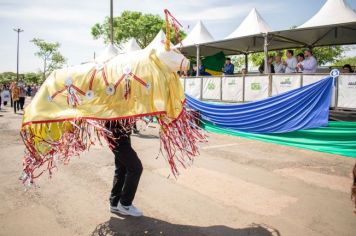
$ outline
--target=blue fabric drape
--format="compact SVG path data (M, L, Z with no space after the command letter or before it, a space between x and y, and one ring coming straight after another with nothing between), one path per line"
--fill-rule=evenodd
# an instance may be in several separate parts
M263 100L241 104L228 105L214 104L200 101L193 98L186 94L187 105L191 108L200 112L202 119L211 122L218 127L227 128L239 131L254 133L282 133L305 129L321 127L328 125L329 108L332 94L333 80L332 76L312 84L272 97Z

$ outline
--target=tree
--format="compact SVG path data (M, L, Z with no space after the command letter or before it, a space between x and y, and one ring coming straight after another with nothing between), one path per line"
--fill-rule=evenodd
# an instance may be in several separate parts
M119 16L113 18L114 38L114 42L118 44L124 42L130 38L135 38L140 46L143 48L147 46L153 39L162 28L165 32L165 22L159 15L147 14L142 14L141 12L131 11L125 11ZM103 38L105 43L110 42L110 28L109 17L107 17L102 24L97 22L91 29L91 33L95 39ZM173 44L179 43L175 36L173 28L171 31L171 40ZM182 40L185 36L185 32L181 31L180 30L179 35Z
M343 52L347 51L349 49L344 47L338 46L325 46L323 47L319 47L313 48L313 53L316 58L317 58L319 66L320 65L324 65L327 63L332 63L336 61L342 56ZM256 65L256 66L261 64L264 58L264 52L259 52L261 53L257 53L251 54L251 59L254 65ZM278 54L279 55L283 55L285 58L285 52L283 51L272 51L268 54L273 56ZM294 50L294 54L295 56L300 53L304 53L304 49L292 49Z
M43 82L43 78L41 74L39 73L29 72L24 75L24 80L26 84L39 84Z
M354 57L349 57L340 59L333 64L336 66L342 66L346 64L348 64L352 66L356 66L356 56Z
M51 72L56 69L61 68L66 61L66 60L59 51L60 44L58 42L52 43L46 42L42 39L34 38L34 39L30 41L33 42L39 49L39 51L35 53L35 55L42 59L44 64L43 65L43 79L44 81L47 75L47 74Z
M4 73L0 73L0 84L7 84L13 81L16 81L17 79L17 74L13 72L2 72ZM20 78L20 75L19 76Z

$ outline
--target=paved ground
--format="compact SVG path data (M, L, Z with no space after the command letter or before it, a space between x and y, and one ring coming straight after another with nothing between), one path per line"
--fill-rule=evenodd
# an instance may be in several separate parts
M183 170L178 180L169 177L169 168L162 157L155 159L158 153L159 143L157 133L159 128L149 128L133 138L133 144L144 164L144 171L135 202L144 211L145 216L141 218L121 217L108 212L108 195L110 190L113 172L113 156L106 147L97 146L78 159L73 159L69 166L61 166L51 179L44 175L38 182L40 188L30 190L26 192L18 179L21 171L24 146L20 140L19 131L22 115L15 115L9 107L0 111L0 235L190 235L194 236L205 235L330 235L335 236L356 235L356 217L352 212L352 204L350 200L351 172L355 159L303 150L234 137L211 134L209 144L202 147L200 156L196 160L193 167Z

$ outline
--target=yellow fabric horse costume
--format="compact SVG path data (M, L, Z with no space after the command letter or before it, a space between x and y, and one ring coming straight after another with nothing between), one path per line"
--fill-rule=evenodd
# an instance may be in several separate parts
M157 50L153 49L142 50L119 55L103 63L88 63L54 71L46 80L32 101L25 109L21 133L27 150L24 160L23 181L31 184L34 179L47 170L51 175L51 170L56 167L57 160L67 164L71 156L78 155L96 141L110 136L110 131L105 128L105 123L113 121L121 123L123 127L130 129L137 119L147 116L155 116L161 127L160 133L161 143L174 176L178 173L176 161L184 165L198 154L197 143L206 139L198 126L193 122L194 118L185 108L185 97L176 71L189 68L189 61L178 51L165 47L162 43L162 48Z

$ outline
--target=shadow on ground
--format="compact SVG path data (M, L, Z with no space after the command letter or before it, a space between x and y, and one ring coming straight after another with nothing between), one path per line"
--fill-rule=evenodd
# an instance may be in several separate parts
M279 231L270 227L265 225L253 224L246 228L242 228L236 229L221 225L205 227L173 224L162 220L144 216L139 218L129 217L111 217L110 220L97 226L91 235L96 236L112 235L115 236L132 236L147 235L151 236L156 235L183 236L208 236L212 235L235 236L280 236Z

